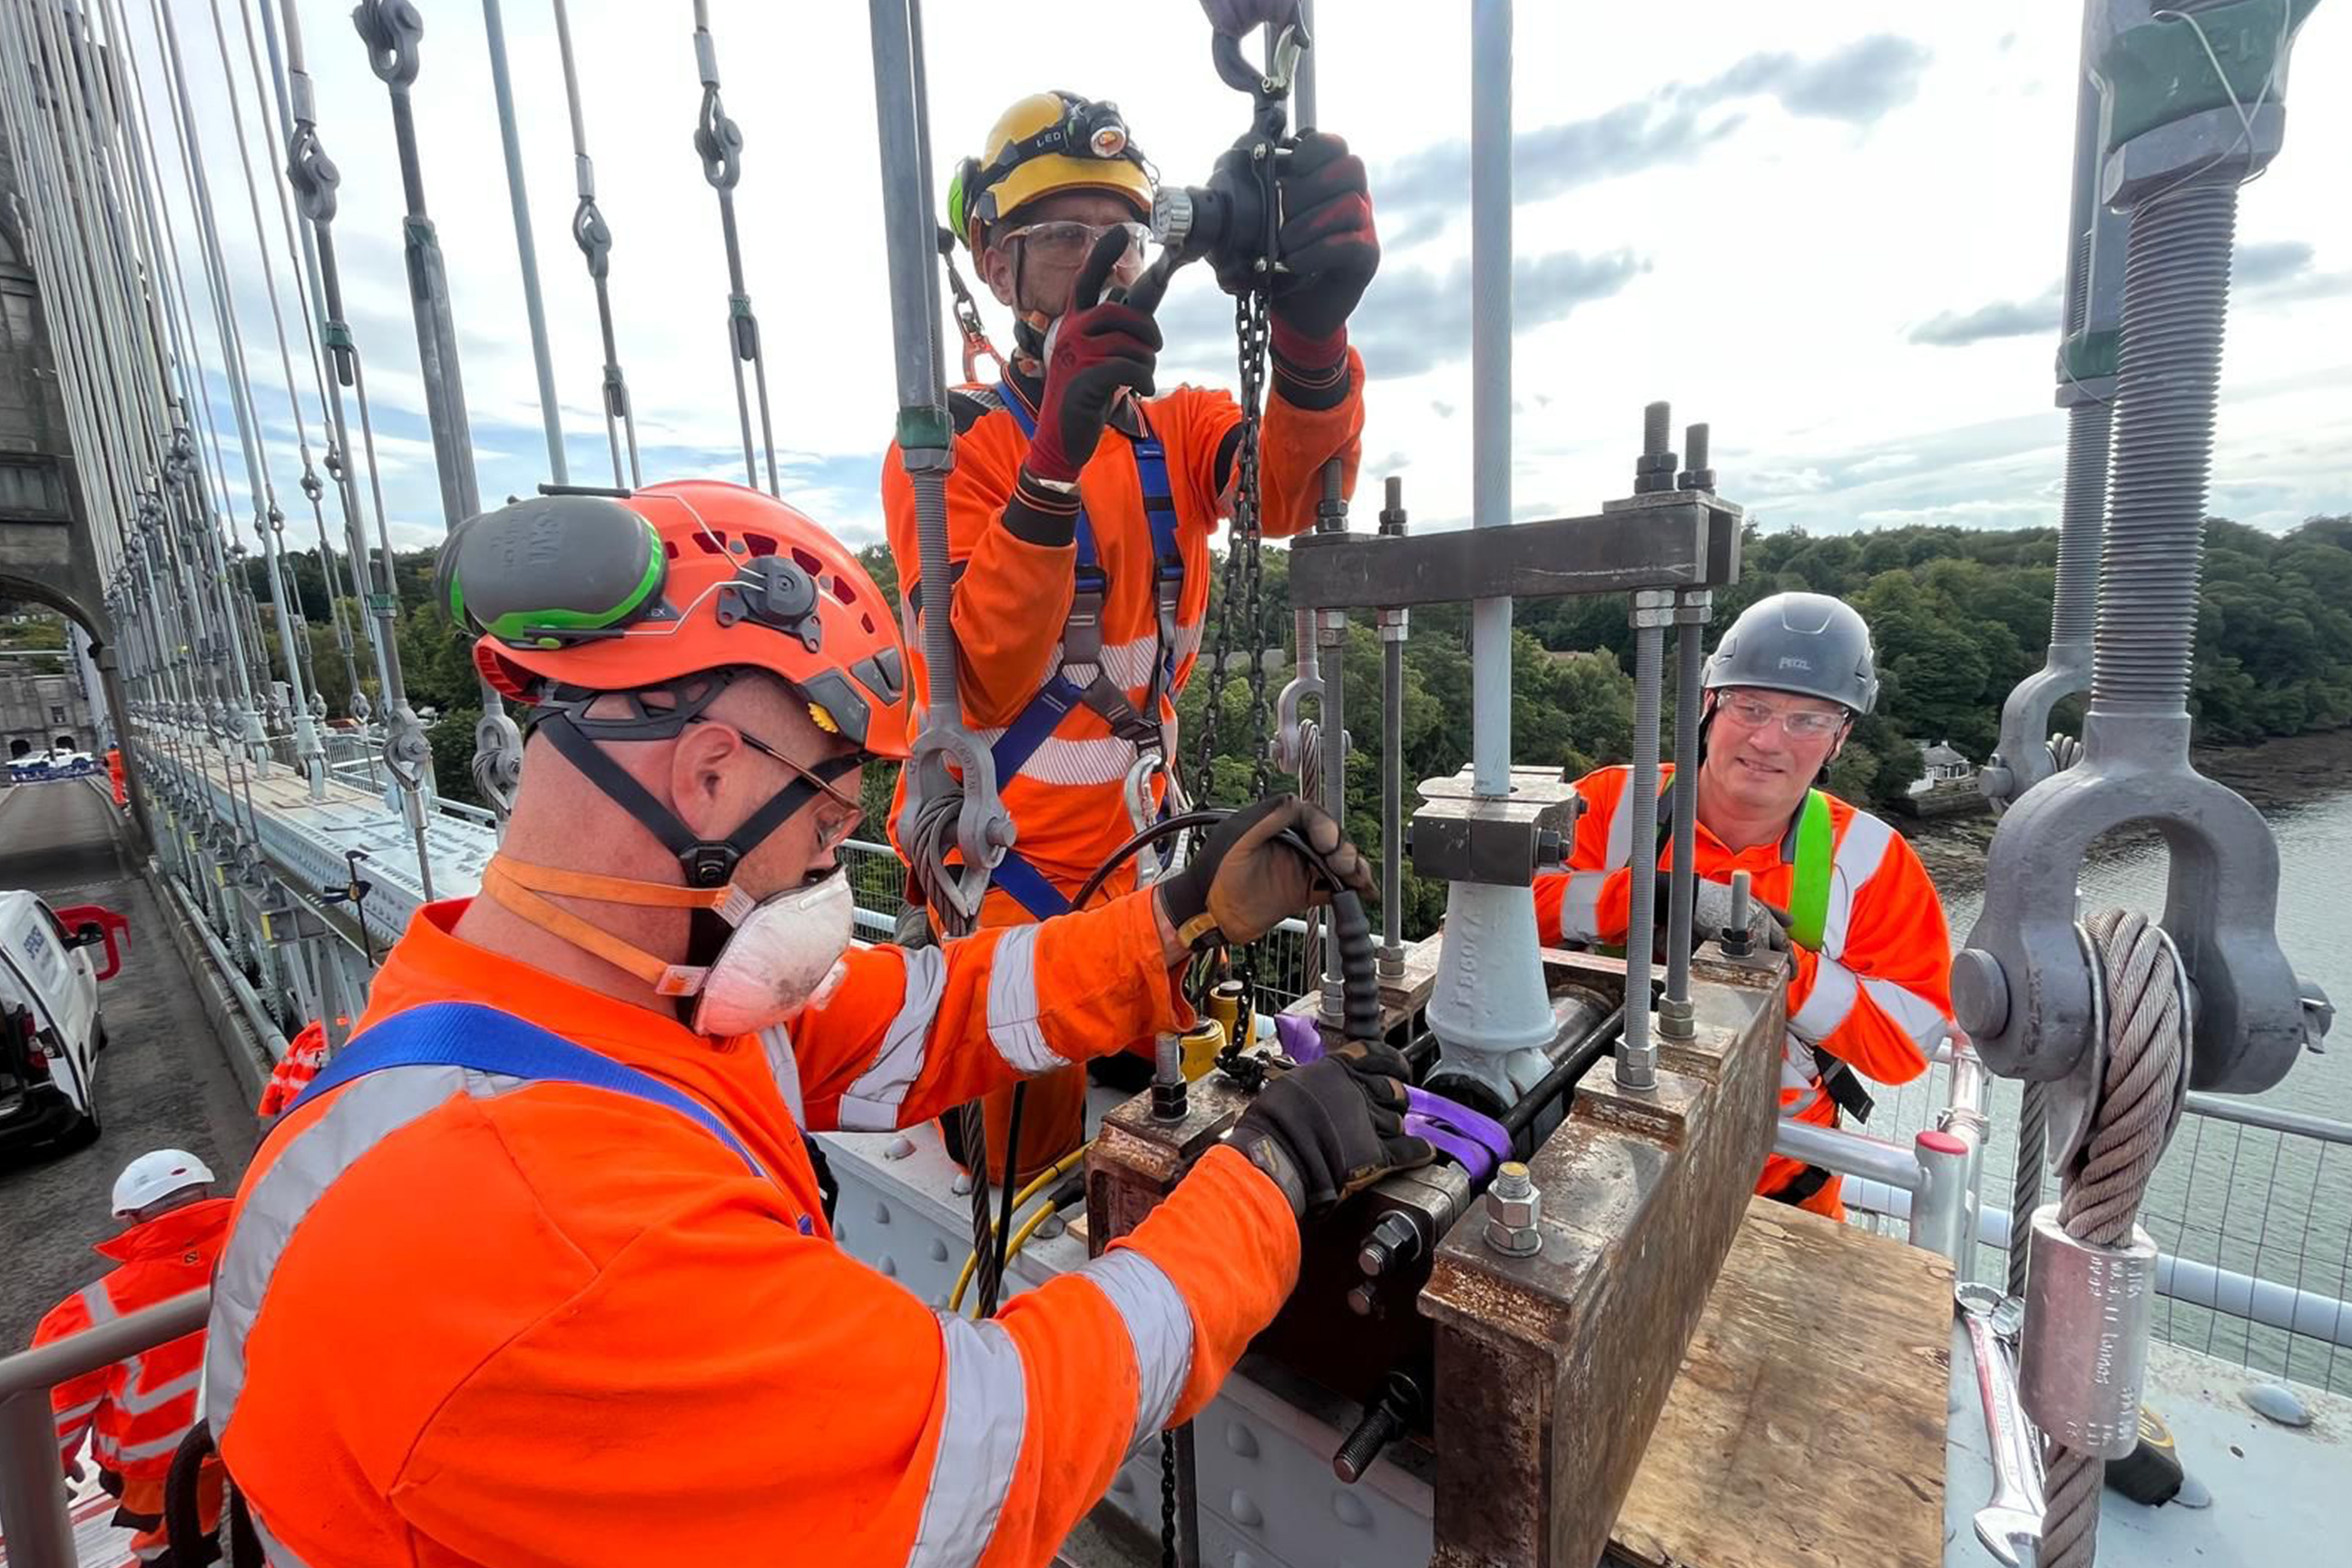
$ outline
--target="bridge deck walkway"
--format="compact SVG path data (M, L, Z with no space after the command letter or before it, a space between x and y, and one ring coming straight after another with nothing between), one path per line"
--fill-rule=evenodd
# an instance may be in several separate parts
M54 903L97 902L117 909L131 922L123 971L101 987L100 1006L110 1038L96 1073L102 1133L96 1145L68 1154L37 1154L0 1164L0 1353L23 1347L47 1309L108 1267L89 1249L116 1228L108 1204L113 1179L131 1158L154 1147L177 1146L195 1152L231 1187L251 1156L260 1130L199 1000L196 985L163 923L169 916L134 865L119 814L99 784L78 780L19 785L0 792L0 889L29 888Z

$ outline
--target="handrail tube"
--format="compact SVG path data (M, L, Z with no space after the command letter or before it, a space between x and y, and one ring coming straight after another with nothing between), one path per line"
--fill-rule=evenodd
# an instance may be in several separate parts
M56 1385L203 1329L209 1310L210 1289L199 1289L32 1349L0 1358L0 1401L34 1391L45 1393Z
M1783 1117L1777 1123L1772 1152L1828 1169L1842 1175L1864 1178L1911 1194L1919 1190L1924 1179L1916 1158L1909 1148L1865 1134L1821 1126Z
M2189 1114L2201 1115L2242 1125L2314 1139L2327 1143L2352 1145L2352 1123L2283 1108L2267 1106L2232 1097L2193 1091L2187 1096L2186 1110Z
M2352 1350L2352 1302L2193 1259L2159 1253L2156 1279L2158 1292L2172 1300L2256 1324ZM1865 1177L1853 1182L1843 1193L1843 1202L1854 1210L1907 1223L1911 1205L1910 1193ZM2007 1252L2011 1216L1997 1206L1987 1206L1979 1211L1978 1242Z
M63 1472L56 1458L56 1428L50 1396L53 1386L203 1329L209 1312L210 1289L202 1289L0 1360L0 1535L14 1568L74 1568L78 1559Z

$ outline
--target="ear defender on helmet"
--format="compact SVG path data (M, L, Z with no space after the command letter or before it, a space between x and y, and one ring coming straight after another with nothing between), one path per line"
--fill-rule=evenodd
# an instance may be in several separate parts
M558 495L522 500L467 519L443 546L436 570L436 596L461 628L519 648L555 649L613 635L639 621L664 618L661 591L667 576L666 552L650 521L618 500L598 496Z

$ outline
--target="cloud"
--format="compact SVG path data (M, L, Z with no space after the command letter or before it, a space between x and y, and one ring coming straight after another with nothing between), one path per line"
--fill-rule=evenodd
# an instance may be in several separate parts
M1513 141L1514 200L1539 201L1579 186L1695 157L1738 129L1747 119L1738 100L1767 97L1790 115L1865 125L1910 100L1930 55L1922 46L1895 35L1876 33L1811 61L1778 52L1752 53L1707 83L1668 85L1644 99L1616 106L1595 117L1521 132ZM1396 162L1371 182L1381 213L1392 222L1392 243L1402 247L1432 237L1459 211L1469 179L1468 142L1451 140Z
M2250 243L2237 247L2232 261L2232 284L2255 290L2290 280L2308 268L2314 258L2314 247L2299 241Z
M1908 101L1916 93L1919 78L1931 57L1927 49L1910 39L1890 34L1872 34L1816 59L1805 62L1784 53L1752 54L1696 91L1703 100L1750 94L1774 97L1792 115L1834 120L1857 126L1870 123Z
M1349 323L1350 337L1376 379L1412 376L1469 356L1471 287L1468 261L1464 258L1444 270L1391 266L1382 270ZM1596 254L1570 250L1517 258L1514 268L1512 319L1519 333L1563 319L1580 305L1616 294L1652 266L1648 258L1622 249ZM1162 388L1174 383L1172 372L1230 374L1234 369L1234 303L1202 276L1200 284L1178 284L1156 314L1166 343L1160 357ZM1433 405L1442 418L1451 410Z
M1943 312L1913 328L1908 340L1915 343L1944 347L1961 346L1995 339L2055 332L2063 305L2063 286L2054 284L2030 300L1996 301L1965 310Z
M1410 377L1467 356L1470 351L1471 292L1469 264L1465 259L1442 275L1427 269L1404 270L1381 279L1350 323L1350 336L1364 356L1369 374L1382 378ZM1572 250L1516 260L1513 270L1513 322L1517 332L1565 318L1579 305L1616 294L1651 266L1648 259L1623 249L1595 255Z
M2053 282L2041 294L2028 300L1998 300L1966 310L1942 312L1914 327L1908 336L1911 342L1939 347L1962 346L1996 339L2056 332L2063 307L2063 282ZM2234 290L2271 302L2325 297L2352 291L2352 272L2322 273L2311 270L2315 255L2313 246L2303 241L2265 241L2239 246L2234 253L2231 276Z

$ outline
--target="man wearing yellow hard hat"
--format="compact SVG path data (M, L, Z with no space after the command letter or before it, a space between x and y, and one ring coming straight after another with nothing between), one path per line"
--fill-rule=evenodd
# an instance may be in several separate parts
M1174 700L1194 670L1210 595L1210 541L1237 494L1242 409L1227 392L1187 385L1158 393L1154 371L1162 336L1148 308L1124 297L1143 268L1155 176L1114 104L1049 90L1023 97L1003 113L950 185L948 226L995 299L1015 313L1014 349L1000 380L950 394L957 443L947 490L953 622L966 721L994 753L998 787L1018 831L980 914L983 925L1025 924L1066 910L1076 889L1134 832L1135 808L1160 810L1176 747ZM1362 363L1348 343L1347 321L1377 270L1379 248L1362 163L1338 136L1309 131L1276 162L1277 280L1268 305L1270 376L1258 449L1263 533L1286 538L1313 525L1321 468L1335 458L1350 489L1360 451ZM989 1105L990 1166L1039 1171L1083 1141L1084 1074L1076 1068L1028 1085L1017 1159L1004 1160L1006 1105ZM884 500L901 583L919 578L915 500L895 448L884 460ZM1227 293L1247 289L1250 268L1213 257ZM919 593L908 593L907 643L919 663ZM904 847L903 784L892 826ZM1133 884L1127 868L1106 889L1114 894Z

